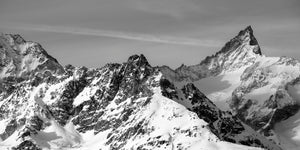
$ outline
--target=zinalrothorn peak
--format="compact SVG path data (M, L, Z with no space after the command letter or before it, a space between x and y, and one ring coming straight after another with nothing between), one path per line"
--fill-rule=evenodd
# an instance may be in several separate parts
M262 53L259 45L257 40L256 39L254 35L253 30L251 26L247 26L245 29L240 31L238 35L240 37L247 37L247 35L249 39L250 38L249 44L253 46L257 46L257 48L252 51L257 54L262 55ZM240 39L243 40L249 40L246 38L242 38L244 39Z
M256 39L254 35L253 30L251 26L247 26L247 27L239 32L237 36L236 36L228 42L225 45L220 51L215 54L216 55L220 54L221 53L225 53L229 51L235 50L236 48L236 51L238 47L242 45L248 45L253 46L253 48L247 50L254 52L256 54L262 55L262 53L259 45L257 40Z
M241 67L249 66L254 63L257 58L262 56L261 50L256 39L253 34L253 29L249 26L242 30L233 38L222 47L220 51L216 52L213 56L208 56L198 64L189 66L181 65L178 69L173 70L167 67L161 67L161 70L171 78L174 80L181 80L179 81L187 80L194 81L211 76L216 76L224 72L231 72L237 70Z

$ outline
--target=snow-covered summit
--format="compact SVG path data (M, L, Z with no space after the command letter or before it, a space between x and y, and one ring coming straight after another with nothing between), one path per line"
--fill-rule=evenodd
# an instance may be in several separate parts
M224 45L222 49L213 55L207 57L198 64L190 66L182 65L178 69L173 70L166 66L161 67L161 71L168 76L174 80L181 81L194 81L211 76L215 76L225 72L230 72L235 71L243 67L251 65L255 62L256 59L262 55L261 49L253 33L251 26L247 26L244 30L241 30L237 35Z
M1 34L0 37L0 78L9 77L19 77L26 78L27 76L34 75L34 73L42 72L47 71L52 72L50 73L60 74L64 72L63 67L59 64L57 60L51 56L43 49L41 45L35 42L25 41L20 35L16 34Z
M256 39L254 35L253 30L251 26L247 26L244 30L242 30L233 38L228 42L225 45L222 49L215 54L216 55L220 54L221 53L225 53L230 51L237 50L238 47L242 45L248 45L253 46L253 49L247 49L250 51L254 52L256 54L262 55L262 53L259 45L257 40ZM203 64L205 61L204 59Z

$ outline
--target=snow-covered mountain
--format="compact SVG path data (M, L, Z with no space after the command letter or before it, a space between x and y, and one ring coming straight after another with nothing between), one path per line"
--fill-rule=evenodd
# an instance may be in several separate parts
M46 71L50 71L51 73L60 74L64 71L62 66L58 63L56 59L51 56L43 49L41 45L35 42L26 41L19 35L5 34L0 35L0 78L11 77L20 77L25 78L31 75L31 76L37 73L43 73Z
M299 149L299 136L298 131L300 127L297 122L299 118L294 116L299 110L300 91L299 86L300 66L300 62L292 58L284 57L268 57L262 54L262 51L253 33L251 26L249 26L238 33L238 35L225 44L223 48L214 55L208 57L196 65L190 66L181 65L178 69L173 70L166 66L161 67L162 72L171 80L181 86L186 83L191 82L212 100L217 106L223 110L229 110L237 117L257 131L263 134L277 143L284 149ZM294 122L286 127L285 122ZM292 116L292 120L288 119ZM287 119L290 121L285 121Z
M193 79L194 83L181 80L177 81L172 78L159 67L152 67L143 55L132 55L127 62L120 64L108 64L101 68L91 69L84 67L75 67L71 65L63 67L38 44L33 42L27 42L18 35L1 35L0 51L1 64L0 111L0 149L31 149L35 150L44 149L125 149L175 149L236 150L263 149L277 150L282 149L273 142L268 140L263 136L244 123L237 117L228 112L221 110L199 90L196 78ZM252 52L260 56L260 51L254 42L250 48L257 48ZM291 83L289 88L297 88ZM253 35L244 36L245 40ZM218 75L210 71L210 75Z
M258 56L262 55L260 47L256 39L253 34L253 31L250 25L247 28L239 32L239 34L228 42L225 45L220 51L215 54L211 56L206 57L200 64L190 66L182 65L178 68L173 71L173 70L166 66L161 67L162 71L167 74L173 79L180 81L194 81L211 76L215 76L220 74L223 72L230 72L238 69L242 67L248 66L254 63L254 62Z

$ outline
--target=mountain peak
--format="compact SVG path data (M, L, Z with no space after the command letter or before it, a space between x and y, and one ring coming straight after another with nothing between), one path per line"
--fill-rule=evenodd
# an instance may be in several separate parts
M239 33L235 38L239 39L241 42L246 43L252 46L256 46L253 50L254 53L257 54L262 55L262 53L259 45L257 40L254 35L252 27L250 25L245 28L245 29L240 31Z
M3 34L3 32L1 36L6 38L8 41L9 39L9 41L11 45L18 44L22 44L26 42L23 38L24 37L20 37L22 36L18 34Z
M240 46L247 45L251 47L246 50L252 50L253 53L260 55L262 55L260 47L257 40L256 39L253 33L253 30L251 26L249 25L244 29L239 32L238 35L233 38L228 42L226 43L222 49L215 54L215 56L229 52L231 52L239 49Z
M253 34L253 30L251 25L249 25L243 30L241 30L239 34L242 32L248 32Z
M128 58L128 59L127 63L134 64L136 64L138 66L147 65L145 66L150 66L149 62L148 61L144 55L142 54L138 55L136 54L131 56Z
M64 72L63 67L58 63L56 59L51 56L46 52L41 45L35 42L27 41L22 38L19 34L1 34L0 37L0 78L11 76L18 77L26 77L34 74L38 72L50 71L51 72L60 74Z

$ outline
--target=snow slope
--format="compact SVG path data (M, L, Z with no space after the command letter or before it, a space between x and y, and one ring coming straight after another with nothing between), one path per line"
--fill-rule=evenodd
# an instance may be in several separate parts
M214 102L220 109L230 111L254 129L281 145L285 143L282 139L287 140L277 129L274 133L274 125L291 117L297 113L300 107L298 94L300 89L294 87L297 83L293 83L300 75L300 62L296 59L285 57L268 57L262 54L260 47L254 36L251 27L247 28L239 32L239 34L228 42L225 45L220 51L213 55L206 58L199 64L188 66L183 65L178 68L173 70L166 66L160 68L166 77L173 82L176 82L177 87L180 89L187 83L191 82ZM288 135L289 141L295 139ZM291 130L295 130L293 127Z

